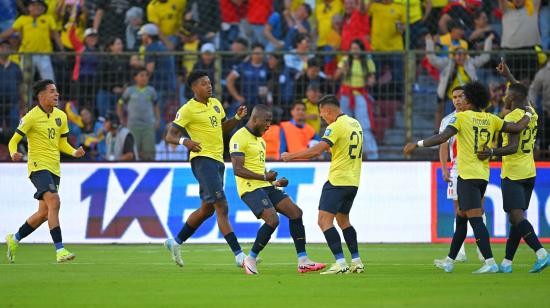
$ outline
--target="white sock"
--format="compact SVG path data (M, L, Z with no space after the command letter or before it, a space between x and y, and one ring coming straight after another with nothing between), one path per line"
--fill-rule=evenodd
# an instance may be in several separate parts
M57 253L63 250L65 248L59 248L61 249L57 249L56 252Z
M452 263L454 263L455 260L450 258L448 255L445 260L445 262Z
M500 264L503 266L510 266L512 265L512 261L507 259L503 259L502 263Z
M538 259L543 259L547 257L548 256L548 252L543 248L542 248L538 250L537 249L536 254Z
M302 256L304 257L299 257L298 259L298 263L301 264L308 262L308 257L306 256Z
M340 259L336 260L336 263L342 265L346 264L346 262L345 258Z
M352 262L357 263L362 263L361 258L352 258Z
M466 256L465 246L464 243L463 243L459 251L458 255L461 255Z
M490 259L486 259L485 262L487 265L493 265L497 263L495 261L494 258L488 258Z

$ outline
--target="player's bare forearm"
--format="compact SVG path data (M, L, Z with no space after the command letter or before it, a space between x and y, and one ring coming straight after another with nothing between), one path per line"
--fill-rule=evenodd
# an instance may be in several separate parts
M520 132L527 127L530 121L530 117L526 115L525 115L517 122L508 122L506 121L503 126L502 131L509 133L515 134Z
M444 142L444 143L440 145L439 150L439 157L441 165L442 170L445 169L445 170L447 169L448 151L448 146L449 146L448 142Z
M426 147L430 147L438 145L445 143L449 139L457 133L456 129L449 126L444 130L444 131L436 135L430 137L424 140L423 145Z
M222 130L224 135L227 135L235 128L239 121L235 118L231 118L233 119L229 119L223 122L222 126Z
M134 160L134 153L130 152L123 154L119 159L119 161L130 161Z
M244 160L245 160L244 156L232 156L231 159L233 167L233 171L236 177L237 176L245 179L260 180L264 180L265 175L264 174L260 174L253 172L248 169L244 167Z
M297 152L291 153L282 153L281 157L285 161L290 161L298 159L310 159L316 157L320 155L324 152L330 149L330 148L329 144L324 141L321 141L314 146L305 150Z
M179 143L179 141L182 135L182 132L178 128L171 124L166 135L165 140L166 142L171 144L178 145Z
M504 146L505 147L495 148L493 151L493 155L500 156L505 156L513 154L517 152L519 145L519 134L509 134L508 139L508 145Z

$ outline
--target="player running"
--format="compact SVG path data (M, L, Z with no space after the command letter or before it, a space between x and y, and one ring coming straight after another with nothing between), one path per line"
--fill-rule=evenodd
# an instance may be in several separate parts
M358 121L342 113L338 99L333 95L327 95L319 100L320 116L329 124L320 142L316 145L306 150L293 153L282 153L282 160L287 161L299 159L310 159L330 150L332 154L332 158L327 182L324 184L319 205L318 223L336 260L335 264L320 274L331 274L360 273L364 272L364 266L359 255L356 231L350 222L349 214L359 187L362 161L363 131ZM347 245L352 257L351 267L347 265L342 248L340 235L334 226L334 218L342 230Z
M288 180L283 177L276 181L277 171L266 171L265 165L266 149L266 142L261 138L271 125L272 117L271 109L265 105L256 105L246 126L238 130L230 140L230 150L234 173L236 178L237 190L240 197L248 206L257 218L265 221L257 232L257 236L250 253L245 259L243 268L247 274L258 274L256 258L260 252L267 244L271 236L279 224L278 212L286 216L289 220L290 233L294 242L298 258L298 272L302 273L319 270L325 268L325 264L313 262L308 258L305 247L305 230L302 220L302 210L282 190L275 188L288 186Z
M514 133L520 132L526 127L533 113L526 112L524 117L517 123L506 122L492 114L484 112L490 96L487 89L480 82L472 82L464 85L465 105L465 111L457 113L442 133L414 143L407 144L404 149L404 154L409 156L416 147L429 147L441 144L457 134L458 150L458 172L457 189L459 208L456 218L456 226L448 256L444 262L435 265L447 272L452 272L457 254L467 235L467 226L468 220L473 229L477 244L485 259L485 263L475 274L491 273L498 272L498 267L493 257L488 230L481 217L483 212L481 203L488 183L489 175L489 166L488 161L482 161L477 158L476 154L491 142L495 134L499 131Z
M165 246L170 252L172 258L179 267L183 266L183 261L181 255L181 245L199 228L202 223L216 212L219 229L233 252L235 256L237 266L241 267L246 256L242 251L228 218L228 206L223 186L225 166L223 159L223 151L224 147L223 136L232 131L242 117L246 116L247 110L245 106L239 107L236 116L232 119L226 121L224 108L217 99L212 97L212 86L206 71L192 71L188 78L188 84L195 96L179 109L174 120L167 133L166 143L185 145L190 151L190 158L192 171L200 186L201 206L191 214L176 237L165 241ZM182 136L186 130L190 138Z
M541 244L532 226L525 216L525 212L528 208L535 182L536 170L533 152L537 131L537 124L538 116L534 113L527 127L518 134L503 134L503 143L501 148L486 149L478 154L478 158L484 161L493 156L502 156L501 183L503 207L508 216L511 225L506 246L506 254L500 266L500 271L506 273L512 273L512 262L522 237L538 257L529 273L536 273L542 271L550 262L550 257ZM528 90L525 86L519 83L513 83L508 87L505 99L505 105L513 110L505 116L504 120L511 122L519 121L525 115L525 109L529 104L527 100Z
M456 159L457 157L457 146L456 137L454 136L439 146L439 154L442 174L444 179L448 184L447 195L447 199L452 199L455 211L455 215L458 210L458 199L456 187L457 187L458 172ZM440 126L439 133L442 133L449 123L455 116L457 112L462 112L463 110L464 91L462 86L458 86L452 89L452 100L455 110L443 118ZM455 260L458 262L466 262L467 258L464 245L463 243ZM477 250L478 256L481 262L484 262L484 258L478 248ZM447 160L449 156L451 160L451 171L447 167ZM441 263L446 259L440 259L438 260L434 260L434 264ZM482 215L485 224L486 223L485 214Z
M28 141L28 174L31 181L36 188L35 199L39 200L38 210L28 218L15 234L6 235L7 253L7 258L10 263L14 262L20 241L29 235L47 220L51 236L56 249L56 262L63 262L75 259L75 255L64 248L59 220L60 198L58 193L60 181L60 152L75 157L82 157L85 153L81 146L75 150L67 141L69 131L66 113L57 108L59 96L54 80L40 80L33 85L33 93L38 102L20 121L19 125L9 143L9 152L13 161L21 161L23 156L17 149L20 141L26 136Z

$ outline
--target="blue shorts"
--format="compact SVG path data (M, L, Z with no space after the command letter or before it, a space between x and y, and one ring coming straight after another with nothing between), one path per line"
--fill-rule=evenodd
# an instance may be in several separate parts
M34 198L38 200L42 200L44 193L49 192L53 193L57 193L59 188L60 177L54 174L47 170L40 170L36 171L33 171L29 177L31 181L37 190L35 194L34 193Z
M338 213L349 214L353 204L356 195L359 187L351 186L336 186L332 185L328 180L323 187L319 205L319 209L324 211L329 212L335 215Z
M219 161L206 157L199 156L192 159L191 162L192 171L196 179L198 180L200 189L199 191L201 200L210 204L221 200L225 200L225 194L223 189L225 165Z
M289 196L281 190L271 186L268 187L259 188L253 191L245 193L241 198L247 205L258 219L260 218L262 213L265 209L272 208L278 204L283 200Z

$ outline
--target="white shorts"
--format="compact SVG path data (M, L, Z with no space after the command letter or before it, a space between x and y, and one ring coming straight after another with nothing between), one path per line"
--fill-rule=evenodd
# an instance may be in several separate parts
M447 194L447 199L458 200L457 189L457 185L458 171L453 168L450 173L450 180L452 180L448 183Z

